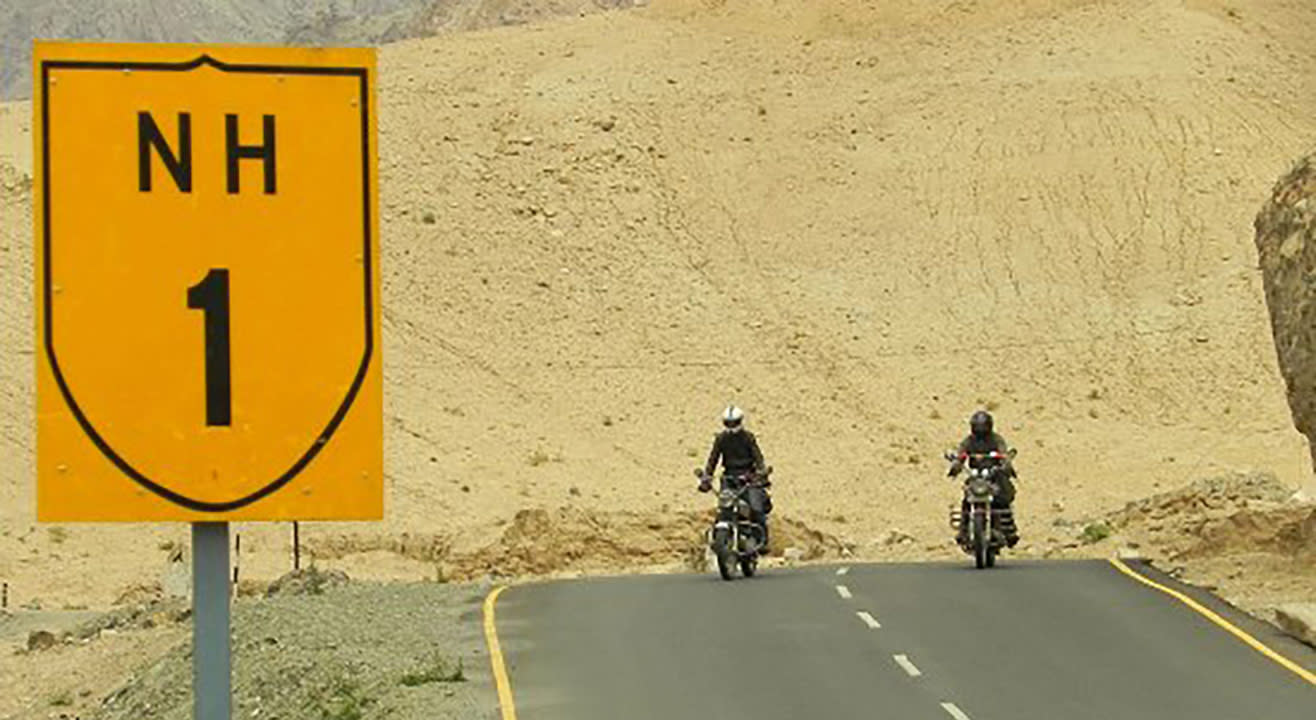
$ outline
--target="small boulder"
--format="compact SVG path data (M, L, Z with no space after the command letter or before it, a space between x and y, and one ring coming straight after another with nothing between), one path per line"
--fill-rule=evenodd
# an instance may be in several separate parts
M1298 603L1279 606L1275 611L1277 623L1282 630L1297 639L1311 646L1316 648L1316 603Z
M57 645L57 639L54 634L48 631L40 630L36 630L29 633L27 641L27 650L30 652L36 652L46 650Z

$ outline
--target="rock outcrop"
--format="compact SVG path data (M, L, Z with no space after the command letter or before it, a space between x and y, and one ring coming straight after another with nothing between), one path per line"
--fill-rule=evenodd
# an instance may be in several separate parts
M1256 243L1280 368L1287 388L1287 395L1295 425L1308 439L1316 460L1316 154L1301 159L1276 185L1271 197L1255 219Z

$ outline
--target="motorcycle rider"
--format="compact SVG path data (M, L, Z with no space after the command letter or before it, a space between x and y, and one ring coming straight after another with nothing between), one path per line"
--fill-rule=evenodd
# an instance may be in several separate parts
M744 413L738 406L730 405L722 413L723 430L715 435L712 448L698 488L700 492L708 492L711 488L711 480L720 460L723 470L721 489L738 489L753 477L762 478L767 469L755 435L744 427ZM767 516L772 510L771 499L763 486L756 482L746 494L754 521L764 528L764 547L766 553L768 533Z
M1016 492L1012 479L1018 475L1008 454L1009 448L1004 438L993 430L994 421L990 413L981 409L970 417L970 433L959 445L955 458L952 462L948 473L948 477L955 477L963 468L963 460L966 456L987 454L995 451L1004 456L998 462L1002 471L996 476L999 489L992 504L999 509L1011 508ZM962 503L961 521L956 541L962 545L968 541L968 504L967 499ZM1008 547L1014 547L1019 538L1015 522L1003 523ZM979 464L970 458L976 468Z

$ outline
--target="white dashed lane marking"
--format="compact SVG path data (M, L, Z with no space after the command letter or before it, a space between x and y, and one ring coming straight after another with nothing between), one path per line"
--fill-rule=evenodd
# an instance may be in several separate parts
M836 589L840 597L844 599L849 599L853 596L847 586L843 585L837 585Z
M971 720L969 716L952 703L944 702L940 705L950 716L956 720Z
M896 663L911 677L918 677L922 675L921 671L912 663L906 655L902 654L898 654L893 656Z
M857 616L871 629L879 629L881 626L877 620L869 613L865 611L858 611Z
M837 575L842 576L847 575L849 571L850 567L840 567L836 572Z

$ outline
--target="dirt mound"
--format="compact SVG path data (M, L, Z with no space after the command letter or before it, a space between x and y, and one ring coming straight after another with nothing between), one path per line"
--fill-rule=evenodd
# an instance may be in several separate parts
M1270 198L1255 219L1255 241L1263 274L1265 294L1280 367L1287 389L1288 400L1295 426L1307 437L1316 459L1316 334L1316 287L1310 281L1316 270L1316 156L1307 156L1276 183Z
M1293 491L1270 473L1240 473L1198 481L1183 488L1134 502L1107 517L1110 526L1127 539L1131 539L1175 560L1253 552L1272 552L1291 557L1316 553L1316 507L1293 502Z
M466 580L491 575L503 577L541 576L567 572L624 572L676 566L700 569L705 547L705 533L713 518L712 512L689 512L647 516L629 512L595 513L567 507L526 509L516 513L492 542L472 549L458 549L452 536L416 535L366 537L347 535L317 537L306 545L309 554L317 559L338 561L381 552L432 565L443 580ZM847 546L835 536L816 530L800 520L774 514L770 555L782 556L789 547L799 551L791 554L805 560L839 556Z
M1181 578L1215 591L1235 604L1268 619L1274 617L1274 608L1287 603L1308 602L1316 595L1316 505L1299 499L1270 473L1236 473L1200 481L1179 489L1134 502L1087 526L1084 532L1101 531L1102 541L1090 547L1112 554L1118 548L1134 551Z
M1316 561L1316 505L1307 504L1299 507L1242 510L1223 518L1205 523L1198 532L1201 541L1182 555L1187 558L1221 556L1245 553L1271 553L1301 561Z
M1117 524L1124 525L1140 520L1154 520L1198 512L1227 513L1248 506L1248 502L1281 503L1290 499L1294 492L1272 473L1264 472L1230 474L1199 480L1187 486L1132 502L1110 516Z
M519 511L495 543L470 556L454 558L453 571L458 575L473 575L488 572L500 575L541 575L563 570L623 570L686 560L699 545L705 522L700 515L693 513L678 516L646 519L638 514L620 513L599 515L570 508L558 508L553 510L537 509Z
M346 585L351 581L346 573L336 570L323 570L315 567L311 567L292 571L282 576L270 585L266 591L266 597L310 595L322 595L329 589Z
M688 567L700 567L705 550L705 533L713 518L712 512L689 512L677 516L651 517L628 513L598 515L569 508L559 508L552 511L541 509L519 511L497 542L469 556L453 558L453 570L459 576L472 576L488 572L503 575L541 575L564 571L627 571L652 566L679 564ZM837 538L815 530L798 520L774 515L770 555L782 555L787 548L799 548L801 559L808 560L838 555L844 546Z

